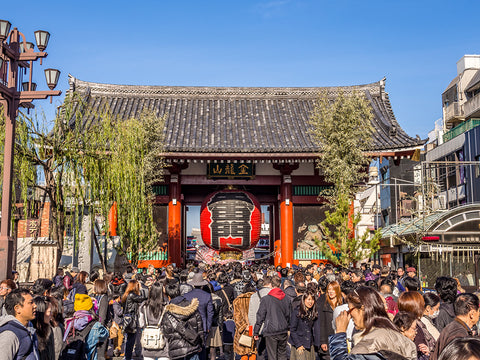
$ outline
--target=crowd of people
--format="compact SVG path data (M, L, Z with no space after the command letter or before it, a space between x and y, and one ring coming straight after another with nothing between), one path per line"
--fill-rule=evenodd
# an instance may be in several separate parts
M88 273L75 267L68 271L60 269L54 279L39 279L30 287L22 287L14 280L3 280L0 284L0 345L1 359L48 360L100 360L116 357L152 360L184 359L193 360L237 359L304 360L358 360L396 359L445 360L480 359L479 316L479 294L466 292L455 278L443 276L436 279L435 290L423 291L414 267L392 269L376 265L359 268L336 268L329 264L311 264L305 267L283 268L261 263L247 266L237 262L224 265L191 264L185 269L178 269L170 265L163 269L135 269L129 265L124 273Z

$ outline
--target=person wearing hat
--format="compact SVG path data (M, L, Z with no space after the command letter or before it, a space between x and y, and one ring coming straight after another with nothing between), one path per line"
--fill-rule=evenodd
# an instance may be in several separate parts
M211 327L214 314L214 311L211 294L211 293L204 290L209 289L208 283L203 277L204 272L199 272L194 274L193 278L187 283L193 286L193 290L183 295L185 299L190 301L197 297L199 304L198 309L202 319L205 340ZM205 359L206 357L205 348L203 348L200 358Z
M407 270L407 276L412 278L416 277L416 271L415 267L409 267L405 270Z
M73 318L67 319L66 322L66 328L63 341L68 344L68 339L83 331L88 333L85 339L86 357L90 360L97 360L97 345L107 340L109 336L109 332L107 328L102 325L98 320L93 311L93 300L86 294L77 293L75 295L74 308L75 312ZM63 351L68 353L68 347Z

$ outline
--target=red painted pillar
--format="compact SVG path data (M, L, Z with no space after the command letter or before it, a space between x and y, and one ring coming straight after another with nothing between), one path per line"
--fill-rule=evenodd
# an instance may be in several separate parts
M182 266L181 242L182 238L181 234L182 214L181 191L180 176L177 174L172 174L170 181L170 199L168 207L168 259L169 263L174 264L178 267Z
M293 263L293 205L291 197L292 197L292 184L290 175L283 175L281 187L280 219L281 223L281 267L291 267Z
M355 237L354 220L355 215L354 208L354 200L352 200L350 206L350 208L348 216L348 227L351 231L349 235L349 238L352 239Z

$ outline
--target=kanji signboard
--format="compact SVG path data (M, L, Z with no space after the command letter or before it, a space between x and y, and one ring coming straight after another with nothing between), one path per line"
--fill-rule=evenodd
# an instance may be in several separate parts
M211 179L253 179L255 176L255 168L254 164L250 163L208 163L207 166L207 177Z

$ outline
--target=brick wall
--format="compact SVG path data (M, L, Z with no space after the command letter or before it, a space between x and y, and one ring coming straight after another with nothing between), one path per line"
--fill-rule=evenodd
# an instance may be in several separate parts
M36 232L38 237L48 237L49 233L50 219L50 204L51 203L47 202L43 204L43 208L41 222L41 227L42 228L38 229L39 219L33 219L19 220L18 225L18 233L17 237L19 238L34 237Z

